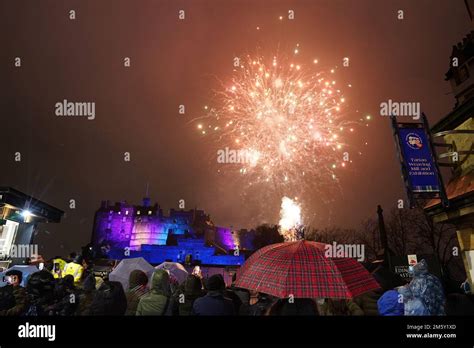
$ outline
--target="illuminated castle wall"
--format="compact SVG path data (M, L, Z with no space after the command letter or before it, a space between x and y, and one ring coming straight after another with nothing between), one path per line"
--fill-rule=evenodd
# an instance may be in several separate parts
M152 263L158 263L168 260L179 262L184 261L186 255L192 255L194 260L199 260L202 264L237 265L244 263L243 256L235 256L233 251L237 248L242 248L236 234L227 228L214 226L209 216L202 210L193 209L185 211L172 209L166 217L158 204L151 206L149 198L145 198L141 206L131 205L125 202L119 202L112 205L107 201L102 202L100 209L96 212L92 240L94 244L99 245L104 242L112 246L111 258L124 258L124 251L126 247L130 252L130 257L143 257Z

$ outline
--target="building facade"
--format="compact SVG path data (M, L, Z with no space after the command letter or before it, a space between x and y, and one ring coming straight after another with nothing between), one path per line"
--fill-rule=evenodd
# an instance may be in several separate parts
M103 201L96 213L92 238L92 244L98 246L106 245L110 246L109 256L116 259L121 259L129 257L143 257L152 264L158 264L165 261L198 263L208 265L229 265L238 266L244 262L244 256L241 252L242 244L249 246L249 242L241 243L237 233L228 228L215 226L208 215L202 210L195 209L187 210L179 210L171 209L167 215L163 214L163 209L156 203L151 206L149 198L144 198L142 205L132 205L125 202L119 202L112 204L108 201Z
M453 110L432 127L431 132L438 150L439 165L450 168L451 172L446 188L446 192L449 203L449 207L443 207L438 199L428 202L425 209L435 223L445 222L453 224L456 228L460 251L466 271L467 277L471 285L474 286L474 165L474 58L474 32L470 32L464 39L453 47L450 59L450 66L445 78L450 84L455 100L455 105ZM471 18L471 6L472 1L465 1Z

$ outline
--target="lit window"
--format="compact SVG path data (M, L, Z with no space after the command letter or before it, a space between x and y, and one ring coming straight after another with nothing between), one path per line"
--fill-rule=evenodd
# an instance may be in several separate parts
M148 211L148 215L151 215L152 213L152 211Z
M129 212L128 213L128 209L125 213L127 216Z

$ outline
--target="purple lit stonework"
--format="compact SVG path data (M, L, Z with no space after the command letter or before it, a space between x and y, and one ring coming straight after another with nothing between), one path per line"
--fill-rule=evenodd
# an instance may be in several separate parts
M119 202L112 205L107 201L103 201L101 207L96 213L92 240L95 245L107 244L111 246L110 257L118 259L129 257L143 257L151 263L156 264L166 261L184 262L186 257L206 265L239 265L244 262L244 258L240 251L242 247L237 233L228 228L215 226L203 210L192 209L187 211L171 209L168 216L164 215L162 210L158 204L151 206L149 198L145 198L141 206L130 205L125 202ZM237 248L239 249L239 256L234 255ZM125 250L129 251L131 255L126 256ZM250 245L247 241L244 245Z

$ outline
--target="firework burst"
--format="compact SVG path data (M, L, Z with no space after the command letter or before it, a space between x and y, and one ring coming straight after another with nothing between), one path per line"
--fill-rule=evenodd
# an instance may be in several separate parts
M287 59L256 57L247 56L246 62L235 68L232 80L223 84L222 89L216 92L219 107L206 108L206 116L201 119L196 128L205 136L214 136L221 148L229 148L245 154L234 164L240 174L245 175L249 185L267 183L275 187L284 188L295 194L308 184L320 186L337 182L336 171L349 163L348 156L344 156L347 146L344 141L344 135L348 132L352 132L351 123L345 120L343 116L344 97L335 80L335 70L317 71L317 59L306 66L297 64Z

